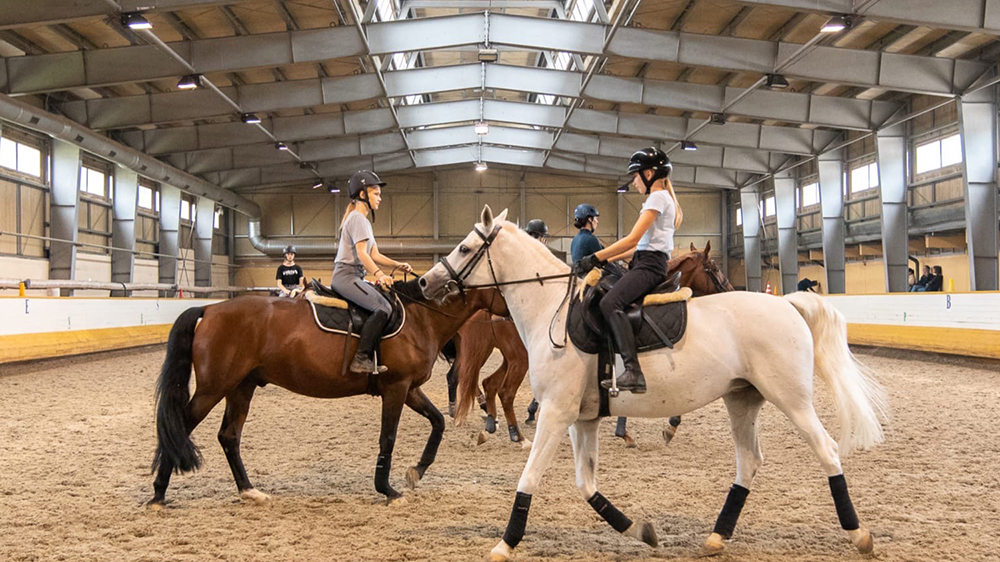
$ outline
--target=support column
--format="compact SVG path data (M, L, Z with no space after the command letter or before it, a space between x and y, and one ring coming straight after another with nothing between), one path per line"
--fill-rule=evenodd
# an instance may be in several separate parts
M136 225L138 178L136 173L121 166L116 166L114 173L114 190L112 236L112 244L113 248L111 259L111 281L119 283L131 283L134 279L134 271L136 239ZM111 296L121 297L130 296L130 291L119 290L111 292Z
M779 268L781 276L781 294L788 294L793 292L797 289L798 277L798 246L796 222L797 216L796 200L795 196L796 184L795 180L788 171L777 175L773 179L775 191L776 214L778 233Z
M720 214L721 238L720 249L722 258L720 266L723 274L728 278L729 274L728 262L729 258L729 234L728 211L728 204L729 196L727 192L721 192L720 197Z
M963 97L958 105L958 111L963 151L963 182L965 205L967 248L969 260L970 286L972 291L998 290L998 250L998 230L997 226L998 210L996 174L997 166L997 148L996 144L997 124L995 86L971 95Z
M432 196L433 218L433 238L436 242L440 237L440 183L435 174L435 177L432 184ZM437 264L440 258L440 254L435 252L433 256L433 264L431 265Z
M881 228L887 292L907 292L908 228L906 158L906 145L903 124L877 131L876 146L880 184L881 206Z
M81 164L79 147L59 140L53 139L51 166L52 166L50 216L50 237L58 239L69 240L74 243L50 241L49 266L49 279L70 280L75 279L76 251L75 243L78 239L79 180ZM73 291L64 289L60 292L64 296L71 296Z
M753 188L747 188L740 191L741 207L743 218L744 255L746 281L746 290L752 292L761 292L761 256L760 235L761 221L759 207L759 193Z
M821 201L824 267L826 276L826 292L830 294L842 294L846 292L846 271L845 248L846 227L844 219L844 189L843 174L844 166L843 151L839 150L819 156L818 166Z
M159 247L158 270L160 283L176 284L177 280L179 248L180 204L181 193L179 189L166 185L161 185L160 192ZM161 291L161 297L175 297L176 291Z
M212 254L215 201L202 196L196 203L196 217L194 229L195 286L203 287L212 287Z

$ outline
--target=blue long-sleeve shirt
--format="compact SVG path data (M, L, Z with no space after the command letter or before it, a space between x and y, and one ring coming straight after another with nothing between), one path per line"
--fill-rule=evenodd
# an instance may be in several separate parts
M589 230L581 229L571 242L571 258L574 263L604 248L599 239Z

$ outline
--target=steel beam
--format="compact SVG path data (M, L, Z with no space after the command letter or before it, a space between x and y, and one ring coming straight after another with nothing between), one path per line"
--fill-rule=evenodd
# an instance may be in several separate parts
M842 150L837 150L819 156L818 161L819 181L821 201L824 269L826 277L826 292L830 294L842 294L846 292L846 276L845 247L846 227L844 217L844 159Z
M179 189L165 184L160 187L159 238L158 277L160 283L177 284L180 232L180 203L181 193ZM171 297L175 296L173 291L161 291L160 297Z
M907 206L906 141L903 125L896 125L876 132L876 149L879 172L881 203L881 224L883 255L886 277L886 292L907 292L908 254L908 210Z
M948 2L941 2L937 0L881 0L870 3L863 11L862 16L878 21L918 25L939 29L954 29L995 35L1000 34L1000 6L992 0L952 0ZM837 15L854 13L857 0L741 0L745 3L762 6L770 6Z
M52 140L51 169L50 236L56 239L69 240L75 243L78 238L79 184L81 163L79 147L59 140ZM76 247L73 243L52 241L50 245L49 262L49 279L70 280L75 279ZM72 290L63 290L63 296L72 296Z
M98 16L112 16L114 12L106 2L71 0L36 0L29 2L22 0L0 0L0 29L9 29L28 26L36 27ZM117 2L123 12L138 11L170 11L218 5L239 3L241 0L119 0Z
M802 45L772 41L624 27L618 30L605 50L606 36L612 27L597 23L491 13L489 21L489 44L536 51L558 51L591 56L611 55L684 65L763 74L774 71L775 60L785 60ZM965 89L989 67L984 62L822 46L814 47L782 71L787 77L932 95L952 95ZM8 77L7 93L23 94L81 87L93 87L174 77L191 71L149 45L5 59ZM200 73L229 72L365 55L364 40L355 28L344 26L314 30L289 31L177 42L169 45ZM365 25L371 55L378 56L465 47L476 48L486 40L483 14L461 14L434 18L405 19Z
M212 253L214 226L215 202L207 198L198 198L195 210L194 238L195 276L195 286L212 286Z
M62 103L59 107L67 116L91 128L112 129L233 115L233 109L210 91L194 91L129 96ZM773 91L757 91L728 110L733 114L759 119L769 119L847 129L870 130L877 128L900 108L896 103ZM261 112L367 100L383 96L376 76L365 74L345 77L302 80L221 88L226 95L239 100L244 110ZM596 75L584 91L583 96L609 101L713 113L720 112L729 100L741 94L743 89L718 86ZM385 80L390 97L475 89L482 85L480 64L405 70L386 73ZM579 96L582 73L538 68L491 64L486 68L486 87L571 97Z
M744 260L746 280L746 290L752 292L762 292L760 231L761 225L759 211L759 194L755 188L745 188L740 190L741 209L743 214L743 236Z
M779 269L781 277L781 294L788 294L796 291L798 280L798 264L797 213L795 192L796 188L796 181L789 172L775 174L773 180L775 192L776 215L778 234Z
M996 86L962 98L958 105L963 153L963 181L965 204L967 250L969 259L970 287L972 291L987 290L997 291L998 287L998 231L997 226L998 212L997 189L997 121Z
M111 282L122 283L130 283L134 281L134 270L136 239L136 219L137 207L138 175L133 171L117 165L114 172L114 188L112 234L111 277ZM111 296L130 296L129 291L112 291Z

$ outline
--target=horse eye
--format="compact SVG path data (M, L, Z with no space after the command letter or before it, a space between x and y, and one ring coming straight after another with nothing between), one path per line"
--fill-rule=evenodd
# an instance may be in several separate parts
M471 251L467 246L463 245L459 248L460 253L464 255L469 253Z

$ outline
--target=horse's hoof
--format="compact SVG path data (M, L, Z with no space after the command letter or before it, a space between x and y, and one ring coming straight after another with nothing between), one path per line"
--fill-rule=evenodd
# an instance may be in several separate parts
M666 428L662 430L662 435L665 445L669 445L672 440L676 434L677 428L673 426L668 424Z
M650 546L654 547L658 547L658 540L655 528L651 522L640 522L632 524L623 534L630 536Z
M698 557L710 557L718 555L724 551L725 547L724 539L718 533L712 533L706 540L704 544L701 548L698 554Z
M148 501L145 505L145 507L148 511L152 511L156 512L164 510L164 504L163 500L152 499Z
M270 496L253 488L242 490L240 496L243 501L251 502L260 505L268 503L270 500Z
M848 532L851 540L854 545L862 555L872 555L874 548L874 543L870 532L864 528L860 528L856 530Z
M479 433L477 440L477 445L481 445L487 441L489 434L484 430Z
M532 448L533 444L531 440L524 439L521 443L521 449L524 450L529 450Z
M629 435L625 434L622 438L625 442L627 448L631 449L638 448L637 442Z
M512 558L512 550L505 541L501 540L490 552L490 558L491 562L506 562Z
M414 490L417 484L418 484L422 477L419 471L414 467L410 467L406 472L406 482L408 487L412 490Z
M448 405L448 416L454 418L455 404L456 403L450 401Z
M387 497L386 504L388 506L398 506L407 505L408 501L403 494L399 494L391 497Z

